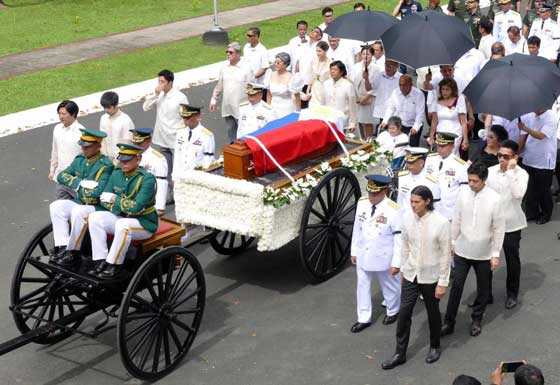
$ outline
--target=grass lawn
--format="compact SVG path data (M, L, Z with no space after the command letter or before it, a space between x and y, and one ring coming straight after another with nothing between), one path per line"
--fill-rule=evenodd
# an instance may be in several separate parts
M43 105L65 99L126 85L153 77L163 68L168 68L174 71L180 71L216 62L225 59L224 47L203 46L200 37L96 60L58 68L0 81L0 94L3 98L3 103L0 103L0 116L10 113ZM304 19L312 26L320 24L321 20L320 11L311 11L257 24L261 29L262 42L268 47L284 45L295 33L295 24L297 20ZM229 31L230 41L246 42L246 27L239 27ZM365 2L378 8L390 12L394 3L389 0ZM351 11L353 2L335 7L335 15Z
M8 7L0 10L0 47L0 55L65 43L108 34L136 29L212 13L213 9L212 0L126 0L122 1L112 0L3 0ZM264 2L270 0L220 0L218 4L221 11Z

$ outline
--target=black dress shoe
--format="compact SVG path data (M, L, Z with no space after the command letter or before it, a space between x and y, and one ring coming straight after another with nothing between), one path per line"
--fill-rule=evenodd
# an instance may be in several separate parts
M385 316L382 322L383 325L388 325L394 323L398 318L398 313L396 314L391 316L385 315Z
M488 298L487 305L490 305L494 303L494 300L493 295L490 295ZM475 299L475 301L472 302L468 304L468 307L471 308L477 305L478 304Z
M404 355L398 354L394 354L392 358L388 360L382 362L382 369L387 370L393 369L397 366L404 364L406 362L406 358Z
M536 224L540 225L548 223L550 220L551 219L543 216L539 217L536 221Z
M97 274L97 277L103 279L114 279L118 277L122 271L122 265L118 265L107 263L106 263L104 270Z
M441 335L442 337L448 335L450 335L454 333L454 325L449 324L445 322L441 329Z
M438 361L441 355L441 349L439 348L430 348L428 355L426 357L426 363L430 364L435 362Z
M106 264L105 260L96 260L98 261L93 261L93 265L92 267L87 273L91 275L96 275L100 273L107 267L107 262Z
M481 334L482 329L480 321L473 321L471 325L470 335L474 337L475 337Z
M50 261L48 262L55 263L62 257L62 255L66 249L66 246L55 246L54 249L50 255L49 260Z
M73 265L78 259L79 261L79 251L77 250L65 250L62 254L60 258L56 261L56 263L62 266L68 266Z
M358 333L370 326L371 326L371 322L364 323L356 322L351 328L351 332L354 333Z
M512 309L517 306L517 299L512 297L508 297L505 304L505 308L508 309Z

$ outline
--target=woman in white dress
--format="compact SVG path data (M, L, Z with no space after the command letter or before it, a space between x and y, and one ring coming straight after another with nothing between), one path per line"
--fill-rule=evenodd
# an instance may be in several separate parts
M302 81L298 81L300 77L291 73L287 69L290 65L290 55L285 52L276 54L274 66L276 71L268 71L265 80L265 86L269 91L267 94L267 103L271 105L278 119L301 109L301 103L299 93L303 85Z
M463 94L459 95L457 84L454 79L443 79L439 84L439 91L438 100L436 104L435 113L432 114L432 119L428 144L433 145L436 132L448 132L456 134L458 136L455 142L454 154L459 155L460 149L463 154L467 153L469 144L468 139L468 133L466 117L466 104Z
M361 56L362 60L353 66L350 77L354 85L356 91L357 111L357 120L361 138L365 140L373 135L373 110L375 99L366 89L366 83L375 77L380 72L377 66L372 63L373 51L373 46L364 46L361 51Z
M306 97L309 101L309 107L324 105L323 90L323 82L330 79L330 60L327 56L327 52L330 46L324 41L317 42L316 51L316 55L312 60L309 70L308 76L309 82Z

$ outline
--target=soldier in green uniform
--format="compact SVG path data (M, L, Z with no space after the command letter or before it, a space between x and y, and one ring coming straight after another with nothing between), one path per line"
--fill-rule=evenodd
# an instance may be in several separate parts
M479 0L466 0L467 11L464 18L465 23L468 25L475 43L475 47L478 47L480 42L481 36L479 29L480 23L482 16L479 6Z
M87 218L93 212L101 209L99 198L113 170L113 164L108 157L100 153L102 140L107 134L101 131L89 129L82 129L82 135L78 143L82 149L82 154L76 156L71 165L57 175L57 182L62 185L76 190L78 196L76 200L62 199L54 201L50 206L50 215L53 226L53 232L55 248L50 261L65 265L71 265L80 248L87 226Z
M460 19L464 20L467 14L467 9L466 5L465 0L450 0L447 6L447 11L452 14L456 17Z
M142 157L143 148L135 145L119 143L118 158L120 164L113 172L100 198L101 204L107 211L99 211L92 214L89 219L90 234L92 242L92 252L94 267L89 273L104 279L112 279L119 275L127 251L132 240L142 240L150 238L156 231L158 226L158 217L155 207L156 183L155 177L139 165ZM109 251L107 243L107 234L114 234L113 242Z

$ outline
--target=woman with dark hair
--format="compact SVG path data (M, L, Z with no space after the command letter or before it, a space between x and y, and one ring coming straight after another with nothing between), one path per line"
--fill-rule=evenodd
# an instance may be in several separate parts
M335 60L330 65L330 71L331 79L326 80L323 85L323 97L324 105L337 110L343 112L344 116L344 129L354 133L356 126L356 95L353 83L346 78L347 72L345 65L341 61Z
M274 65L276 71L267 71L264 82L265 86L269 91L267 94L267 101L276 113L277 117L281 118L297 110L301 110L301 102L299 93L303 86L303 82L299 75L295 76L288 69L291 63L291 59L289 54L285 52L281 52L276 55Z
M488 131L486 135L486 141L482 145L479 151L474 155L472 159L473 163L478 160L482 162L487 168L498 164L499 162L497 155L500 147L500 143L508 139L508 134L506 130L503 126L499 125L493 125Z
M418 296L422 294L428 315L430 335L430 349L425 361L430 364L437 361L441 356L440 343L441 315L439 309L439 300L445 295L449 280L451 253L451 244L450 225L447 219L434 210L433 197L431 190L422 184L412 190L410 199L412 211L404 213L402 229L402 251L400 263L393 263L395 267L391 269L392 275L402 271L401 296L401 302L396 334L397 346L392 358L382 363L382 369L391 369L406 362L406 353L409 341L412 315Z
M329 50L329 44L324 41L319 41L316 46L316 54L313 58L309 67L307 77L309 80L305 99L309 101L309 106L315 106L323 104L323 83L330 78L330 70L329 68L330 60L327 55L327 51Z
M452 79L442 79L439 84L439 93L437 102L432 117L430 132L428 141L431 146L435 141L435 136L436 132L447 132L456 134L457 138L455 142L455 147L454 151L457 156L461 150L465 155L469 145L468 138L468 133L466 115L467 111L464 96L458 93L458 87L456 81Z
M361 53L362 60L354 65L351 71L351 78L356 92L357 104L357 122L359 127L361 139L365 139L373 135L373 110L375 97L366 91L366 82L371 84L370 79L374 79L376 75L380 73L379 69L372 61L374 50L373 46L363 46Z

